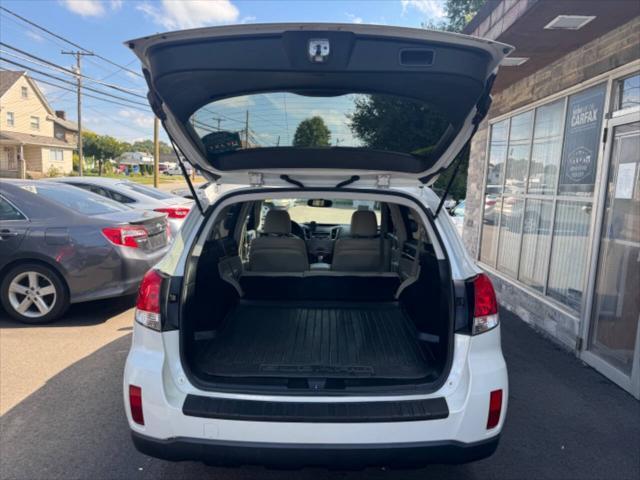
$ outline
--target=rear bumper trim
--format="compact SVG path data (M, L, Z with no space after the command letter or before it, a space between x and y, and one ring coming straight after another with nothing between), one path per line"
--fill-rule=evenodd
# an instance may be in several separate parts
M228 441L179 437L164 440L152 438L132 431L132 439L137 450L149 456L172 461L202 461L208 464L225 466L258 465L280 468L299 468L311 466L321 466L335 468L363 468L371 466L417 467L435 463L454 464L470 462L488 457L494 453L499 442L499 434L481 442L467 443L452 441L398 443L354 444L290 444Z
M446 400L442 397L421 400L373 402L273 402L206 397L194 395L187 395L183 407L184 415L195 417L245 421L322 423L362 423L434 420L447 418L449 414Z

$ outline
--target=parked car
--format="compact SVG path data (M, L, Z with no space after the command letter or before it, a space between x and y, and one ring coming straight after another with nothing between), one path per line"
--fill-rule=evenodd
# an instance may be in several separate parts
M450 215L453 222L460 236L462 236L464 224L465 210L465 202L466 201L462 200L449 210Z
M247 185L224 193L187 219L172 250L142 281L136 307L133 340L123 375L125 410L135 446L145 454L171 460L196 460L225 465L258 464L291 467L326 464L333 468L378 465L416 466L434 462L459 463L487 457L495 451L505 419L508 394L507 371L501 348L497 300L490 280L466 253L447 212L434 216L440 200L430 188L440 172L452 164L488 110L490 86L499 64L512 47L497 42L437 31L379 26L316 24L273 24L206 28L144 37L127 43L141 61L160 115L166 115L167 133L195 166L222 185ZM288 106L331 121L346 133L355 108L375 102L379 94L389 96L394 109L437 110L443 115L426 144L402 151L390 151L348 139L337 148L324 146L293 147L283 116ZM246 119L254 105L270 121L266 132L254 123L253 135L274 142L221 151L208 148L192 129L192 120L211 117L211 111ZM344 221L345 205L360 203Z
M127 207L97 195L63 184L39 181L3 180L0 192L0 299L6 312L16 320L32 324L50 322L60 317L70 304L134 293L144 273L164 255L168 248L169 231L165 215Z
M167 214L172 236L176 236L185 218L190 212L193 202L185 198L168 193L158 189L130 181L103 177L83 177L59 177L51 180L81 188L117 202L139 209L146 209Z
M163 173L164 175L173 176L177 176L184 175L180 166L177 165L166 169ZM193 169L190 165L186 164L185 167L187 174L191 176L193 173Z

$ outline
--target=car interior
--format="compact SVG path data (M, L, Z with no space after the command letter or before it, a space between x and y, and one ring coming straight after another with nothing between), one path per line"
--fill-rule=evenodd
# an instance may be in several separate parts
M196 383L202 386L263 387L274 389L323 389L347 392L352 389L406 385L435 385L445 370L451 348L451 284L448 263L436 256L433 243L415 211L402 204L350 199L301 199L291 198L234 203L225 208L210 224L203 247L192 252L185 275L185 300L180 322L183 360Z

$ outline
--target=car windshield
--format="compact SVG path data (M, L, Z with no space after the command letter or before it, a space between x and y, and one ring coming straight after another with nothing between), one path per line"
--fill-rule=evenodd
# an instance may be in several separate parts
M308 206L308 199L271 199L265 201L263 205L263 217L269 209L276 209L287 210L292 221L300 224L304 223L315 222L320 224L337 225L346 225L350 224L352 215L358 209L373 210L380 223L380 207L378 203L373 201L347 200L333 200L331 207L320 207Z
M40 183L37 185L28 185L22 186L22 188L37 195L39 195L57 204L80 213L90 216L128 211L128 208L113 201L92 193L73 187Z
M141 194L148 196L154 199L161 200L169 199L173 198L173 195L164 192L160 190L143 185L136 184L131 182L124 182L117 185Z

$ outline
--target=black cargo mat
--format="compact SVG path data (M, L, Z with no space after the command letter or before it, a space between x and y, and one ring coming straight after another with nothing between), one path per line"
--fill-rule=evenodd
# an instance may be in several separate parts
M213 339L196 341L196 362L199 371L207 375L231 377L268 377L418 379L429 376L433 371L433 362L417 341L417 330L396 303L284 304L268 302L240 303L226 319L221 329Z

